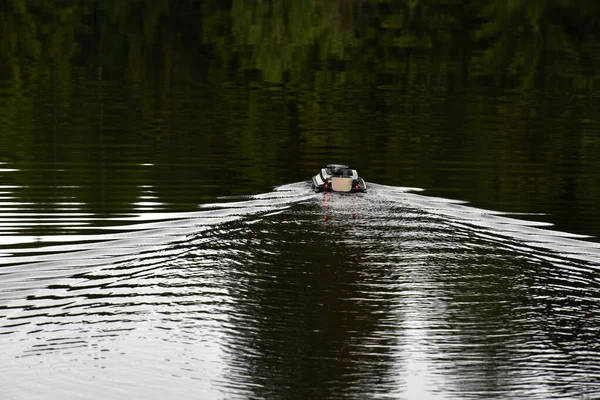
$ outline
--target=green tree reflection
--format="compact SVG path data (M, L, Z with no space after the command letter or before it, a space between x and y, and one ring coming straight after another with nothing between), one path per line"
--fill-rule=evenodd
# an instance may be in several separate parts
M34 1L12 0L0 4L0 75L8 88L1 99L3 112L0 135L8 160L44 160L85 163L119 159L120 152L107 147L107 143L146 143L152 148L151 162L173 164L185 153L181 176L195 156L203 156L202 175L219 182L244 182L236 186L240 193L278 183L278 179L302 179L320 163L309 155L319 148L325 158L339 156L392 184L399 184L400 171L408 182L430 187L446 179L435 175L435 163L465 143L463 158L497 165L493 179L472 170L473 195L485 202L500 194L519 199L515 207L528 203L523 183L516 184L514 162L539 162L545 172L535 183L536 192L563 197L567 192L594 199L595 177L583 174L572 182L554 182L552 176L561 163L577 164L581 170L593 170L592 160L598 153L598 139L586 133L597 116L589 95L598 84L600 7L595 1L545 0L475 0L467 3L454 0L352 0L196 1L88 0ZM72 140L99 145L74 152L55 150ZM245 168L237 168L221 161L224 154ZM286 177L274 167L284 162L290 166ZM86 182L89 177L72 174L71 179ZM351 150L354 146L367 150L360 155ZM553 137L542 134L552 128ZM189 146L192 136L197 150Z

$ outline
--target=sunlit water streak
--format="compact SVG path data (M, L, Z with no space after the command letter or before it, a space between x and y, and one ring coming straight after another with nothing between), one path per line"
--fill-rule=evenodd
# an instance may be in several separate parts
M94 398L101 392L105 398L442 398L594 398L600 395L600 349L597 342L600 317L599 244L568 233L552 231L542 223L526 221L441 198L424 197L413 189L374 185L365 195L313 194L304 182L280 187L270 193L243 198L229 198L188 213L152 212L111 217L109 224L72 235L3 235L5 257L0 258L0 351L5 362L0 365L0 390L9 398ZM3 213L5 228L25 232L32 215ZM45 218L45 223L94 222L96 216L74 212Z

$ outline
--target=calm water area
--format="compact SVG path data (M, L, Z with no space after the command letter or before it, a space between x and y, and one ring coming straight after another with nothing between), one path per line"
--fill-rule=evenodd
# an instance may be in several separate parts
M599 5L564 1L389 1L385 0L285 1L81 1L32 2L15 0L0 6L0 378L0 399L600 399L600 41ZM356 168L369 185L366 194L313 193L309 179L328 163L344 163Z

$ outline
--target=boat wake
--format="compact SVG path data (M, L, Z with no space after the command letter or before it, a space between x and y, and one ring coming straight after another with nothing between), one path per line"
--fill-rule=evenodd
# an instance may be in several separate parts
M370 184L371 190L365 194L314 194L306 181L279 186L269 193L231 198L222 198L222 202L200 205L201 210L193 212L144 213L106 218L102 221L114 224L94 227L95 231L104 230L108 233L68 235L55 234L46 236L3 235L0 250L0 306L12 299L22 298L23 293L47 285L50 281L84 273L118 263L122 264L137 259L143 252L157 252L176 243L182 244L201 231L239 220L249 222L254 218L265 218L283 212L295 204L305 202L322 202L326 212L325 219L336 217L326 214L348 215L365 220L375 217L378 224L394 206L414 211L415 222L426 215L442 218L445 225L455 227L457 234L473 235L510 249L526 257L537 258L552 262L575 260L597 265L600 259L600 243L589 241L587 236L551 230L551 224L515 218L505 213L471 207L464 202L421 195L422 189ZM68 222L71 226L90 221L90 216L72 213ZM46 217L44 222L52 224L56 219ZM388 214L390 221L396 217ZM18 217L13 223L19 225Z
M355 397L368 392L410 398L430 394L432 398L505 397L551 398L564 395L593 396L600 378L597 326L600 321L600 285L597 278L600 256L600 244L580 235L552 230L549 224L526 220L527 215L516 216L472 207L462 202L423 195L420 189L369 184L368 193L313 193L309 182L297 182L258 195L222 198L193 212L148 212L103 218L94 215L36 216L46 235L22 235L33 216L24 216L17 204L10 217L5 210L0 262L0 351L9 362L0 365L0 382L24 382L10 386L15 398L47 398L47 386L56 387L57 399L82 389L72 375L93 376L98 388L110 398L131 398L121 385L114 385L124 374L147 389L144 398L172 397L171 378L178 376L178 398L200 393L207 398L287 398L291 386L278 384L297 379L297 361L309 372L327 364L335 368L337 376L314 376L316 390L330 388L336 396ZM33 383L24 378L30 373L42 378ZM279 381L272 382L272 371L279 371ZM308 391L305 398L320 396ZM64 226L72 233L61 235Z

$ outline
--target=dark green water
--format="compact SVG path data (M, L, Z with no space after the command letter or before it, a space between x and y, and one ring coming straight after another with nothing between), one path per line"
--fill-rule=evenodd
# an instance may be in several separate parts
M0 355L0 398L17 399L166 398L229 398L590 399L600 396L600 280L600 155L598 6L591 2L543 1L364 1L82 1L30 2L16 0L0 6ZM370 185L366 195L313 194L308 181L322 166L333 162L351 164Z

